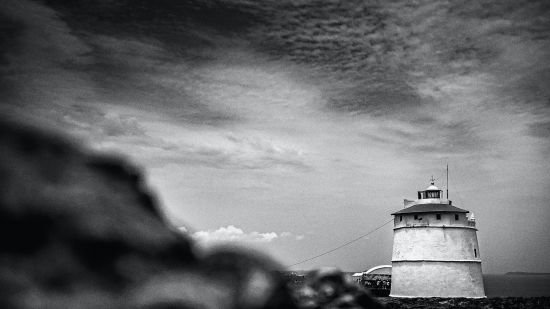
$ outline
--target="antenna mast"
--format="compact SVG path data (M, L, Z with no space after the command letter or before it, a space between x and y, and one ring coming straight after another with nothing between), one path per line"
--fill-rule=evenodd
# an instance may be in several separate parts
M449 192L448 187L449 179L448 181L449 173L448 165L447 163L446 170L446 188L447 186L446 190L447 200L449 199Z

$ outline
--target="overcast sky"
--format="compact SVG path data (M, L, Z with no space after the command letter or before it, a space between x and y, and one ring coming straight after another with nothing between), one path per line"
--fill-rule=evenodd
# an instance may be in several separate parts
M0 114L26 119L66 132L93 149L121 154L142 167L171 223L184 229L205 246L224 240L265 250L286 266L333 248L390 221L391 213L403 207L403 198L415 198L417 190L425 189L432 174L441 188L445 188L445 164L450 166L450 197L455 205L476 213L483 272L532 271L550 272L550 53L550 4L546 1L395 1L185 0L56 1L4 0L0 2ZM293 268L298 270L330 264L355 272L391 262L392 227L388 224L370 236L340 250Z

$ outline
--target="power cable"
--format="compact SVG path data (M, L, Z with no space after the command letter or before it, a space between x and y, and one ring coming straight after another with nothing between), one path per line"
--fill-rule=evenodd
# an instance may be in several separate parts
M288 266L286 267L288 268L307 262L336 251L357 241L375 232L394 220L393 218L388 221L374 229L365 234L362 235L332 249L324 252L315 256L298 262Z

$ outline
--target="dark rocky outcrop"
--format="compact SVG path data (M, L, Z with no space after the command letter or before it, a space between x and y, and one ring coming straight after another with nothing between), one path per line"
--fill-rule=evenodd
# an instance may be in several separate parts
M465 309L473 309L477 308L482 309L504 308L509 309L520 309L535 308L546 309L550 308L550 297L500 297L476 299L470 298L440 298L436 297L430 298L394 298L389 297L385 298L379 299L389 309L399 308L406 309L421 308L432 309L439 308L444 309L448 308Z
M120 159L91 153L58 135L12 121L0 120L0 288L0 308L293 308L297 307L281 274L273 270L281 268L267 257L235 249L219 249L208 254L195 251L191 239L172 228L165 221L153 197L145 187L139 170ZM362 304L365 296L354 289L345 299L354 302L354 308ZM335 286L343 285L342 292L351 291L344 283L334 281ZM316 302L317 308L325 308L322 302ZM330 302L332 309L335 302Z

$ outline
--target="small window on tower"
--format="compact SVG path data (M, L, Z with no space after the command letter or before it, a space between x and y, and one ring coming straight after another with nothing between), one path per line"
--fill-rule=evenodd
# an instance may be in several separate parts
M400 221L404 220L403 219L402 215L400 215Z
M477 251L478 250L474 249L474 254L477 259Z
M436 218L437 220L441 220L441 214L436 214Z
M418 215L414 215L414 219L417 220L418 220Z
M459 220L459 215L457 214L455 214L455 220Z

